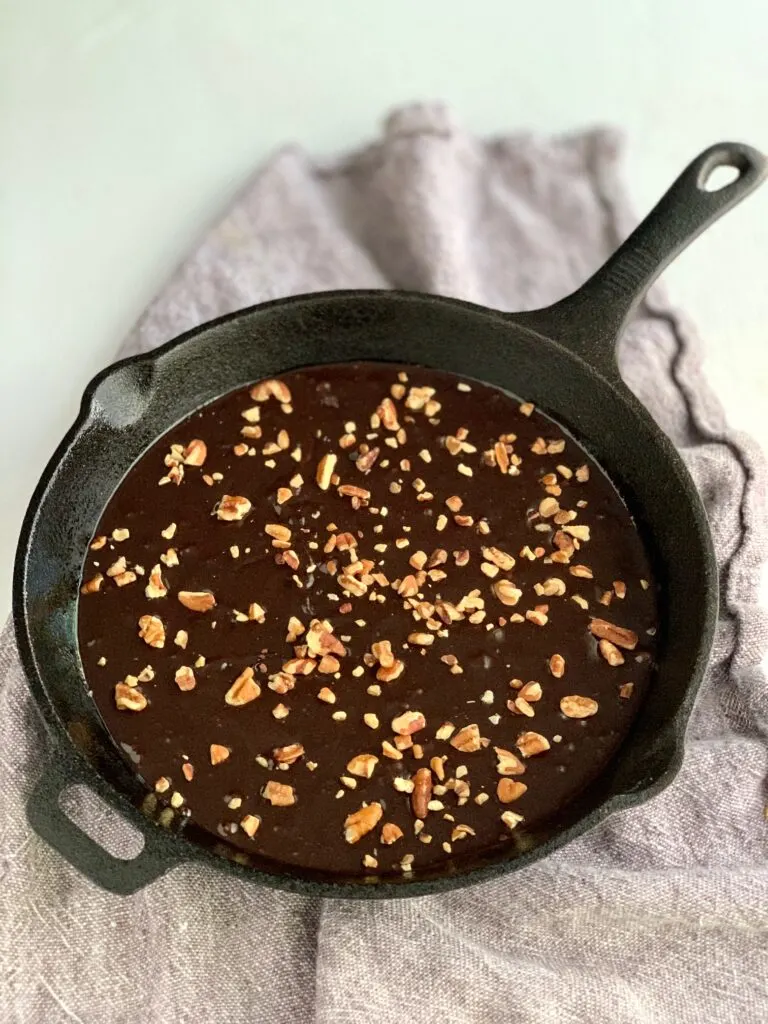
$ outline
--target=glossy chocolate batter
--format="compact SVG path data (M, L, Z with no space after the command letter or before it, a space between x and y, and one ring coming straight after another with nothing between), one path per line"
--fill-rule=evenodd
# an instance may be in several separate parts
M87 684L113 737L158 798L232 844L290 864L348 873L408 872L504 843L554 814L599 773L625 735L652 674L657 605L649 562L630 515L607 477L580 447L546 416L494 388L430 369L363 363L300 370L227 395L190 417L150 448L125 477L105 511L85 560L78 635Z

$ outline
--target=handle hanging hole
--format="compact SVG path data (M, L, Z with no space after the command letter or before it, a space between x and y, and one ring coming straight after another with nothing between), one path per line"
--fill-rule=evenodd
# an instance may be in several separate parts
M727 187L732 184L740 178L743 172L741 168L728 164L723 164L714 167L706 173L704 179L699 186L702 190L709 192L717 192Z

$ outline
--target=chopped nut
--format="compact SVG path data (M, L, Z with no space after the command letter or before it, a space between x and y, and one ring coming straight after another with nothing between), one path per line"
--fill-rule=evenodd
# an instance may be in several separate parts
M287 547L290 542L292 533L291 529L281 524L267 524L264 528L264 532L273 539L273 547L276 541L279 544L283 544Z
M431 798L433 785L432 774L429 768L419 768L412 778L414 786L411 796L411 804L414 816L420 819L426 818L429 808L429 803Z
M104 576L99 573L83 584L80 590L81 594L89 594L98 592L104 580Z
M425 728L426 726L426 720L423 714L417 711L407 711L392 720L391 726L394 733L404 736L409 736Z
M303 756L305 752L303 745L299 743L298 742L273 749L273 757L276 762L280 764L293 764Z
M520 734L515 743L524 758L528 758L544 752L550 749L550 743L543 735L531 731Z
M392 682L401 676L405 668L405 663L396 658L394 662L391 666L386 667L382 666L377 670L376 677L379 681L386 682Z
M210 744L210 761L213 766L217 765L227 760L230 756L231 752L229 748L220 744Z
M165 629L162 620L157 616L145 614L141 616L138 623L139 629L139 636L149 646L156 648L163 648L165 643Z
M234 496L225 494L215 509L216 515L219 520L226 521L238 521L243 519L248 513L252 507L249 499L242 496Z
M191 763L185 762L182 766L182 772L185 778L189 782L193 781L194 776L194 767Z
M250 390L250 395L253 400L259 402L264 402L273 397L282 405L287 405L291 403L291 392L287 385L282 381L275 379L267 379L252 386Z
M598 643L598 648L601 655L610 666L615 667L624 664L625 659L618 647L606 639L600 639Z
M93 539L90 545L90 550L99 550L104 547L107 542L107 537L104 535L100 535Z
M500 747L493 747L497 757L497 772L503 776L514 776L522 774L526 771L525 765L520 760L513 752Z
M189 691L195 688L196 684L195 674L190 666L180 666L175 673L174 679L180 690L185 691Z
M383 845L392 845L403 836L402 830L394 823L387 822L382 826L380 838Z
M329 687L323 686L317 695L318 699L326 703L335 704L336 700L336 695Z
M322 490L327 490L331 483L337 460L337 456L333 453L327 453L319 461L316 472L316 482Z
M186 649L188 641L188 635L187 631L183 630L178 630L174 638L174 644L178 646L182 649Z
M526 792L528 787L524 783L508 778L500 778L497 784L497 796L500 802L505 804L513 802L520 798Z
M563 714L568 718L581 719L593 716L598 712L598 702L590 698L577 695L568 695L560 699L560 708Z
M167 588L162 578L160 563L153 566L149 575L147 585L145 589L145 596L149 599L155 599L167 596Z
M164 538L169 540L172 539L176 532L177 528L177 524L173 521L168 527L161 532L161 534Z
M591 633L595 636L606 640L617 646L630 650L634 650L638 641L638 635L631 630L623 627L617 626L603 619L598 618L594 618L590 621L589 628Z
M344 837L347 843L354 844L356 843L375 828L382 816L383 812L382 805L376 801L364 806L357 811L346 817L344 824Z
M384 740L382 743L382 754L392 760L403 760L403 753L397 749L390 741Z
M207 456L207 447L204 441L200 439L193 439L183 450L182 454L183 460L186 465L198 467L203 465Z
M501 819L508 829L512 830L521 822L524 820L522 816L511 811L506 811L501 814Z
M187 591L178 591L177 596L178 600L183 606L192 611L203 613L210 611L216 606L216 600L214 594L209 591L201 591L197 592Z
M279 807L293 806L296 802L296 796L294 787L271 780L269 780L262 789L262 796L269 801L272 806Z
M478 725L473 723L462 728L450 739L450 743L454 748L464 752L473 752L481 749L481 739Z
M434 643L434 635L430 633L414 632L409 634L407 639L409 643L425 647L430 646Z
M347 770L353 775L366 778L371 778L374 772L375 767L379 759L373 754L364 753L354 756L347 764Z
M137 687L133 687L123 683L119 683L114 687L115 703L118 710L127 710L136 712L144 710L147 706L148 702L146 697Z
M542 696L542 686L536 681L530 681L519 688L519 696L529 702L534 703L540 700Z
M511 581L505 579L496 581L492 584L491 589L494 595L500 602L506 606L515 606L522 595L522 591L516 587Z
M116 542L122 542L129 538L131 532L126 528L117 528L112 531L112 539Z
M619 688L619 697L623 699L628 699L632 696L634 689L634 682L626 682L621 684Z
M525 616L526 619L536 625L542 627L546 625L548 621L548 617L547 614L541 611L535 609L526 611Z
M553 677L558 678L562 678L565 673L565 660L560 654L553 654L549 659L548 664L549 670Z
M241 819L240 825L243 830L250 838L254 837L261 823L261 819L257 815L248 814Z
M258 698L261 693L260 685L255 681L253 668L248 666L238 676L225 695L225 702L231 706L237 707L242 706Z

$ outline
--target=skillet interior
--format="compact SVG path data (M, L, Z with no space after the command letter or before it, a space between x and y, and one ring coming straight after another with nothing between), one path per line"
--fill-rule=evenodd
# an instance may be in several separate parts
M56 734L68 733L81 756L73 759L64 741L58 777L46 776L37 791L37 825L71 858L95 857L95 852L75 835L77 850L67 847L70 830L53 829L60 786L79 776L143 827L148 846L136 862L118 862L106 871L92 863L103 885L128 892L181 859L206 858L274 884L301 889L306 882L320 883L322 892L339 896L416 894L473 880L542 856L613 811L647 797L667 782L680 762L685 723L707 659L715 617L716 585L714 562L704 513L692 484L671 444L614 374L601 375L579 357L509 317L456 301L405 293L347 292L303 297L264 305L205 326L147 356L119 363L98 377L86 392L80 418L55 455L35 495L25 524L15 586L15 606L22 657L34 692ZM185 838L172 840L136 809L148 795L114 748L85 689L77 651L76 604L83 553L103 507L131 465L151 442L197 407L238 386L303 365L353 360L403 361L447 370L493 383L533 401L571 431L608 471L643 531L661 587L661 626L658 676L618 757L595 783L563 811L557 823L525 835L501 857L480 856L459 875L444 871L378 884L287 869L238 853L195 826L186 827Z

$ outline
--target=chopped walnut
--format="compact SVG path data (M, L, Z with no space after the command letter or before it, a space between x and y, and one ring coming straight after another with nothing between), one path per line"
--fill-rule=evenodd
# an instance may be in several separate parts
M596 637L607 640L614 645L629 650L634 650L638 641L638 636L632 630L615 625L603 619L593 618L589 625L590 632Z
M98 592L102 585L105 577L99 573L82 585L80 592L85 595Z
M257 816L252 814L248 814L241 819L240 826L249 838L253 838L260 827L261 819Z
M243 496L234 496L225 494L215 509L216 515L219 520L226 521L238 521L243 519L251 509L252 505L249 499Z
M298 743L291 744L273 749L273 758L279 764L293 764L301 758L305 754L305 750L302 744Z
M511 811L502 812L501 819L508 829L512 830L521 822L524 820L522 816Z
M194 439L183 449L182 456L185 465L197 467L204 465L207 455L207 447L204 441L200 439Z
M403 832L396 824L388 822L382 826L380 838L383 845L391 845L403 837Z
M355 755L347 764L347 770L353 775L365 778L372 778L378 759L375 755L366 753Z
M146 697L137 687L133 687L123 683L119 683L114 687L115 703L118 710L127 710L136 712L144 710L147 706L148 702Z
M522 595L522 591L516 587L511 581L505 579L496 581L492 584L491 589L494 595L500 602L506 606L515 606Z
M500 747L493 747L497 757L497 772L503 776L515 776L525 773L526 769L524 764L520 760L513 752Z

